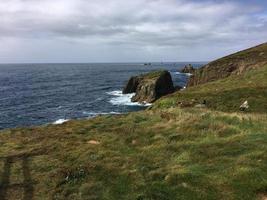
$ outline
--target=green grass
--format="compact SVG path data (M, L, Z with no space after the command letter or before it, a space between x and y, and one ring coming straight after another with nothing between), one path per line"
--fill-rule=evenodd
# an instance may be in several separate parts
M233 114L188 108L182 110L178 108L145 111L118 116L104 116L89 120L71 121L63 125L53 126L55 125L24 129L6 130L0 134L1 146L0 150L1 164L4 165L5 157L13 155L20 155L13 164L16 170L10 172L10 184L23 181L23 175L20 168L22 158L29 155L29 169L32 182L27 183L33 185L34 189L33 195L35 199L152 199L243 199L256 199L261 192L265 192L267 188L267 114ZM100 145L92 145L87 142L91 140L99 141ZM4 174L4 167L0 167L0 174ZM7 191L13 191L10 187Z
M112 116L102 116L87 120L74 120L61 125L48 125L39 127L11 129L0 132L0 199L68 199L73 200L90 199L116 200L120 199L139 200L204 200L254 200L266 197L267 189L267 122L266 104L267 66L240 76L232 77L185 90L161 99L149 110L122 115ZM201 109L193 107L181 108L177 105L177 101L191 101L193 98L198 101L207 100L208 108ZM238 107L244 100L248 100L251 107L248 112L238 112ZM91 144L95 140L100 144Z
M196 102L201 102L206 99L207 103L207 107L211 109L216 110L227 112L236 112L239 110L239 106L247 99L251 108L247 112L267 113L267 66L261 68L253 70L241 75L237 76L233 76L217 81L204 84L194 87L189 88L183 91L175 93L157 101L154 107L155 109L162 108L177 107L178 102L191 102L192 100L196 100Z

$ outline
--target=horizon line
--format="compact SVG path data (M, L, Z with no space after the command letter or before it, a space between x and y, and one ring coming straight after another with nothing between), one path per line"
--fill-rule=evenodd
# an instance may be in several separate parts
M164 63L162 64L171 63L207 63L211 61L163 61L165 62L157 61L148 61L146 62L4 62L0 62L0 65L9 64L141 64L152 63L150 64L157 63Z

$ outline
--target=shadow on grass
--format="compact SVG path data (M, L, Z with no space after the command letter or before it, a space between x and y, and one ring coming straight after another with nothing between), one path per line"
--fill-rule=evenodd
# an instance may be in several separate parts
M24 191L23 196L23 200L32 200L33 198L34 187L33 186L34 183L31 177L30 169L29 164L30 166L29 160L34 156L41 155L37 153L30 153L28 154L23 154L13 155L5 157L0 158L0 159L4 160L4 164L3 171L2 175L0 176L1 180L0 187L0 199L3 200L7 199L8 191L10 189L23 188ZM22 183L14 184L10 184L11 169L13 164L20 161L22 162L21 167L22 167L23 181Z

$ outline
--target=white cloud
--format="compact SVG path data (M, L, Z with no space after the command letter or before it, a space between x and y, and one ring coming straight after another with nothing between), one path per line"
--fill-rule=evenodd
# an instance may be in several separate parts
M21 49L26 41L38 44L37 40L44 43L46 40L53 41L49 46L42 47L49 51L54 48L56 49L61 48L57 45L68 46L75 43L74 47L79 51L79 46L84 49L83 45L88 45L87 48L91 53L92 44L97 45L99 50L102 47L106 49L110 48L114 51L118 51L131 50L131 56L127 59L142 59L142 55L140 58L134 58L134 54L139 55L138 51L143 51L143 59L151 53L151 49L156 49L157 55L164 55L163 48L168 54L172 50L177 52L177 48L187 48L186 52L193 47L199 50L205 46L212 45L234 45L233 42L236 42L235 47L246 46L266 40L267 31L266 22L266 15L260 15L262 7L238 3L235 1L197 1L173 0L137 0L133 1L117 0L12 0L0 0L0 36L4 45L8 45L12 39L20 42ZM195 59L200 59L216 57L216 52L209 56L205 56L199 57L195 54ZM36 47L27 44L28 52L33 51ZM2 54L3 60L8 60L13 56ZM15 48L8 51L17 53L19 48ZM107 59L114 60L119 59L107 56ZM44 60L50 60L48 55ZM222 52L218 50L217 54ZM176 59L182 59L181 56Z

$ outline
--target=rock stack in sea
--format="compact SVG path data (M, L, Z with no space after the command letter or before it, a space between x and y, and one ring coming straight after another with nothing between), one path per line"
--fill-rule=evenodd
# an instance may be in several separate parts
M188 73L193 74L195 70L193 66L190 64L186 65L181 71L183 73Z
M175 90L171 76L169 72L165 70L161 70L163 71L157 71L137 76L131 77L123 90L123 94L133 93L137 93L131 98L132 102L149 103L151 103L155 101L159 98L163 96L171 93Z

